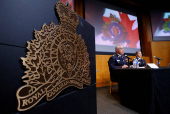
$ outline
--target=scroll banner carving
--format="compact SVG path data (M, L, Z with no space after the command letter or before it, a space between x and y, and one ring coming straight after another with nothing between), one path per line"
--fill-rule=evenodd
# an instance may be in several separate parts
M27 84L23 86L17 90L16 94L18 101L18 111L24 111L29 109L36 105L45 95L48 102L53 99L61 92L68 87L73 86L79 89L83 89L83 84L90 85L91 81L90 71L89 66L90 65L89 56L85 43L81 36L76 33L76 30L79 23L79 19L76 13L71 10L71 6L68 4L67 6L60 1L56 3L56 10L59 16L60 20L60 25L55 25L52 21L48 27L45 23L42 27L40 31L34 30L35 35L35 39L28 43L27 49L29 50L25 58L21 57L23 61L23 65L28 69L25 73L26 75L22 77Z

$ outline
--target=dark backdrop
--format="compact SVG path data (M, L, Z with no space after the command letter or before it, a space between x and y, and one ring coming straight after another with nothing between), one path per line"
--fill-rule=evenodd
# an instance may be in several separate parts
M58 95L54 100L47 102L45 98L40 101L36 106L28 110L29 111L19 112L17 110L18 102L16 97L16 93L17 89L25 84L21 78L24 74L25 68L22 64L20 57L25 57L28 50L26 49L27 45L27 41L34 39L33 29L40 30L43 24L46 23L48 26L51 21L57 25L59 24L56 14L55 9L55 5L58 0L1 0L0 3L0 63L0 88L1 92L0 96L1 106L1 112L10 113L22 113L26 114L33 113L45 113L43 114L49 113L66 114L64 113L77 114L93 114L97 113L96 110L96 86L95 81L96 83L95 60L95 46L94 27L92 26L79 16L80 23L77 29L77 34L81 34L85 42L90 58L90 63L91 84L90 86L86 86L81 90L73 87L69 87Z

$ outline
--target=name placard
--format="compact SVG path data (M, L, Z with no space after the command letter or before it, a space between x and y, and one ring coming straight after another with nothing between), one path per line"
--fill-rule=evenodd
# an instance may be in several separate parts
M147 63L147 64L145 68L159 68L156 64L152 63Z

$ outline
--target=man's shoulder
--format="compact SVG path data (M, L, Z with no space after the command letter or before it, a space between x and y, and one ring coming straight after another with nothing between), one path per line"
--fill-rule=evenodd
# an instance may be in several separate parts
M133 58L134 61L136 58Z
M128 58L124 55L122 55L123 58Z
M146 61L142 58L141 59L142 61Z
M142 60L141 61L145 59L141 58L138 60Z
M110 59L116 59L117 57L117 55L115 54L111 56Z
M117 58L117 55L115 54L110 57L114 58Z

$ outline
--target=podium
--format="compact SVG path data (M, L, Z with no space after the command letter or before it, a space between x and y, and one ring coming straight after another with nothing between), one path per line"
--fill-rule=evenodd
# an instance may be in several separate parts
M34 30L39 31L45 22L47 26L43 27L46 29L44 33L45 33L47 37L53 39L47 35L47 31L49 31L49 23L52 22L59 27L59 20L56 14L55 6L58 0L43 0L43 2L40 0L35 0L23 1L15 0L11 1L0 1L1 5L3 2L3 6L0 9L2 11L0 24L3 32L1 32L0 37L1 37L0 44L0 53L1 51L0 61L1 65L0 66L1 71L0 74L0 85L1 95L0 99L1 103L1 113L3 112L6 114L97 114L96 105L96 78L95 55L95 31L94 27L87 22L82 18L78 16L80 25L79 23L76 30L76 34L81 35L83 41L87 47L86 51L87 50L90 63L89 67L91 78L91 84L88 86L84 84L83 89L79 89L73 86L68 87L61 92L51 101L47 101L45 95L41 101L30 109L25 111L18 111L17 109L19 104L17 98L16 93L19 87L26 85L21 78L25 75L26 67L22 65L21 57L25 57L28 51L27 45L27 41L29 42L35 39L33 34ZM71 35L66 35L63 31L62 33L66 39L72 39ZM51 48L53 46L46 46L47 48ZM52 34L58 34L58 31L57 31ZM80 71L76 76L80 76ZM50 45L55 42L49 42ZM71 47L73 44L71 41L70 43ZM46 40L43 44L47 44ZM47 74L51 74L49 73L45 73L41 75ZM30 99L30 103L34 100ZM76 51L77 54L81 51ZM35 94L36 99L38 94ZM45 56L45 51L43 51L43 52ZM77 38L75 34L73 35ZM39 94L41 97L41 92ZM24 94L20 96L25 96ZM49 54L50 57L52 54ZM71 31L68 32L71 33Z
M118 78L119 97L120 99L121 104L131 109L143 114L149 114L147 113L154 114L166 114L170 113L170 68L164 67L166 68L152 69L116 69L116 75Z

